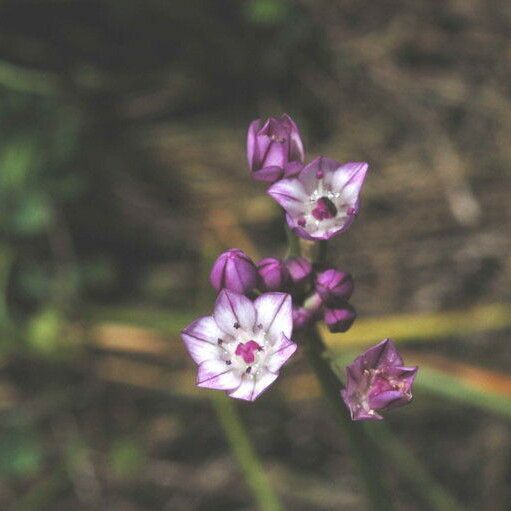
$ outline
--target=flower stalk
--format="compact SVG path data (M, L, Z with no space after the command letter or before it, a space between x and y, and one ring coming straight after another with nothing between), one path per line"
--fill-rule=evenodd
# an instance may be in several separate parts
M372 442L367 436L361 424L352 421L348 411L339 397L339 389L340 383L338 378L325 355L325 347L319 334L314 327L302 333L303 346L310 365L314 372L320 384L325 397L329 401L341 427L345 434L348 441L360 475L365 487L367 497L371 510L378 511L392 511L391 499L375 459L376 454L372 446Z

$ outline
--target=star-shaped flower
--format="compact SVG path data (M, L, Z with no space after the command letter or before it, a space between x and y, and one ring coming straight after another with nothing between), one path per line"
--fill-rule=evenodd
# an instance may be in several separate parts
M403 366L403 360L391 339L385 339L355 359L353 363L346 367L346 373L347 377L346 388L341 391L341 395L351 414L352 420L378 420L383 418L378 412L387 409L406 405L412 398L412 387L418 368Z
M264 293L253 301L243 295L224 289L219 294L215 304L213 315L200 318L185 328L181 334L189 354L198 365L197 386L226 391L230 397L253 401L277 378L281 367L296 351L297 346L290 338L292 331L292 304L290 295L283 293Z
M311 240L325 240L345 230L350 226L359 210L359 194L368 169L368 164L363 162L353 162L342 164L334 160L324 157L318 157L309 164L295 177L279 180L269 188L268 192L286 211L286 216L289 227L300 237Z

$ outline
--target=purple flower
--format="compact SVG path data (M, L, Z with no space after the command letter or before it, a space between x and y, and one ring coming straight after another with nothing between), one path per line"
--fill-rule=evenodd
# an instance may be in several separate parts
M284 262L276 258L265 258L257 263L257 268L260 278L262 289L265 291L275 291L279 290L281 291L285 289L289 280L289 272Z
M324 320L329 330L334 333L345 332L351 327L356 318L356 310L347 302L343 302L334 308L326 307L324 309Z
M351 275L345 272L332 269L328 269L316 275L315 287L317 292L325 302L329 303L333 300L341 299L348 300L353 293L354 285Z
M285 260L285 263L290 275L291 280L295 286L301 285L303 283L311 276L312 272L312 265L309 260L303 257L293 257Z
M303 168L304 150L299 131L295 122L285 113L280 119L271 117L263 124L260 119L255 120L250 124L247 136L247 157L252 176L256 180L272 183L285 176L289 177L297 174Z
M404 366L402 358L399 354L392 340L385 339L355 359L353 363L347 366L346 371L347 380L345 389L341 391L341 395L351 414L353 420L379 420L383 418L378 412L386 409L406 405L412 398L411 390L418 368Z
M213 287L218 291L224 288L240 293L245 294L255 289L258 284L258 275L256 267L252 260L240 249L230 249L219 256L213 265L210 275L210 281Z
M269 188L268 192L286 211L286 216L289 227L300 237L311 240L326 240L348 228L351 224L359 209L359 194L368 169L368 164L363 162L353 162L342 164L334 160L324 157L318 157L302 169L297 177L283 179L275 183Z
M253 401L277 378L280 368L295 352L297 345L289 338L292 332L292 307L290 295L282 293L268 293L260 295L254 302L243 295L224 289L218 295L212 316L199 318L182 331L182 338L190 355L198 365L197 386L226 391L230 397Z

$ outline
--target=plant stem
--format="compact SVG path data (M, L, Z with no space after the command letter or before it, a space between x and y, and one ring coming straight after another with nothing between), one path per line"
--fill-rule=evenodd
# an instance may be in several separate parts
M315 329L309 329L304 340L304 345L309 362L321 385L325 397L329 400L342 428L345 433L350 445L352 453L358 467L359 472L364 483L369 504L371 510L380 511L392 511L391 500L381 475L381 471L378 467L377 456L372 447L372 443L365 432L361 425L352 421L341 399L339 391L340 387L340 382L324 355L324 345L319 335Z
M248 434L237 412L235 404L233 400L218 392L213 392L211 399L219 420L231 449L236 459L244 474L246 480L261 511L284 511L277 496L273 490L267 477L265 471L256 454L251 442Z

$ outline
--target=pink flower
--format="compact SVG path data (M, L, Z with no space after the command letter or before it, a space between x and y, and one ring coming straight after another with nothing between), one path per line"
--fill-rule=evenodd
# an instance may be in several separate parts
M404 366L402 358L399 354L392 340L385 339L355 359L353 363L347 366L346 370L347 380L345 389L341 391L341 395L351 414L352 420L381 420L382 416L378 412L384 410L405 405L412 399L411 390L418 368Z
M219 255L212 267L210 275L210 281L213 287L218 291L224 288L240 293L245 294L254 290L258 284L258 275L256 266L250 258L240 249L234 248L226 251Z
M268 193L285 209L287 221L290 228L300 237L311 240L325 240L345 230L350 226L359 210L359 196L368 168L368 164L363 162L353 162L342 164L334 160L324 157L318 157L305 167L296 177L283 179L275 183L269 188Z
M263 123L259 118L250 124L247 136L247 157L252 176L256 180L272 183L284 176L288 177L296 174L303 168L304 154L304 149L298 128L292 119L286 113L279 118L270 117Z
M182 338L190 355L198 365L197 386L226 391L230 397L253 401L277 378L281 367L294 353L297 346L290 338L292 331L292 307L290 295L282 293L270 293L262 294L253 302L243 295L224 289L218 295L212 316L199 318L182 331Z

